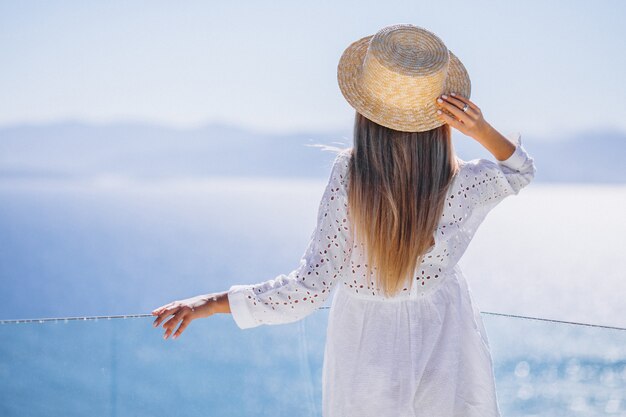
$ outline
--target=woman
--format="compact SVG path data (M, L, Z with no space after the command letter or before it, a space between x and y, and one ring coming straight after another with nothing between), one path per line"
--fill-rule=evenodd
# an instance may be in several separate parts
M163 323L166 338L179 336L193 319L229 312L242 330L264 324L280 324L299 320L316 310L336 287L329 315L323 370L323 416L450 416L499 416L492 360L485 328L458 262L487 213L507 196L517 194L534 179L535 163L522 146L519 134L511 141L486 122L479 107L470 100L470 80L464 67L435 34L411 24L390 25L351 44L343 53L338 68L339 85L346 100L355 108L354 146L337 153L319 208L316 227L297 270L258 284L234 285L227 291L174 302L154 310L155 326ZM464 161L456 157L451 140L451 127L481 143L495 158Z

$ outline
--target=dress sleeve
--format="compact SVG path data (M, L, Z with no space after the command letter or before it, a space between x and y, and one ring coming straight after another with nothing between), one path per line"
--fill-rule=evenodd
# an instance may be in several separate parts
M505 160L495 162L488 159L477 159L466 162L469 168L463 180L464 186L462 191L472 195L474 205L489 209L496 205L507 196L516 195L533 180L536 170L534 160L523 147L520 132L509 136L517 146L511 156Z
M239 328L243 329L255 327L264 324L274 325L297 321L310 314L323 304L329 295L334 284L341 281L341 275L348 267L353 243L349 228L347 197L347 172L350 153L343 150L335 158L326 187L318 207L317 224L311 235L309 243L296 269L287 274L282 274L273 279L256 284L232 285L228 291L228 299L233 318Z

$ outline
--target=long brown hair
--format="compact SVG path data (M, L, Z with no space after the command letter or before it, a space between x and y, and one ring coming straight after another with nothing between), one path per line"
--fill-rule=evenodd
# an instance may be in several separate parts
M444 208L446 192L459 167L451 139L450 127L447 123L437 128L422 132L406 132L396 130L377 124L356 111L354 129L354 146L349 165L348 176L348 203L353 232L364 245L367 255L367 278L371 276L372 269L376 270L376 283L386 296L391 296L408 285L412 285L414 269L421 263L426 252L435 244L434 235Z

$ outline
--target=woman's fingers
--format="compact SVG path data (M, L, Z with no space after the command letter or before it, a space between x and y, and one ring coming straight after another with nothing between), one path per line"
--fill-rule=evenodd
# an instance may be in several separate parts
M182 314L177 314L179 313L173 315L168 321L163 324L163 328L166 330L164 334L164 339L167 339L171 334L178 323L182 320L184 315Z
M160 312L158 316L155 320L153 324L154 327L158 327L166 318L177 313L180 309L180 307L171 307Z
M448 96L446 99L442 99L441 103L438 102L439 106L445 109L449 112L453 114L460 122L466 123L472 119L473 115L469 113L470 109L466 112L463 111L464 104L462 101L452 98Z
M437 101L437 105L441 108L442 112L441 116L447 112L451 113L443 117L445 121L465 135L472 137L476 136L477 132L481 131L486 122L485 122L480 108L473 103L468 99L458 95L453 96L455 97L446 96L446 98L441 97L442 102ZM467 111L461 110L467 105Z
M458 107L462 109L466 103L467 103L471 110L473 110L477 112L479 111L478 106L471 101L471 100L460 95L455 95L457 94L452 93L449 98L451 102L455 103Z
M458 130L462 130L462 125L459 121L447 114L440 110L438 110L438 116L444 120L447 123Z
M163 324L163 328L166 329L164 336L164 340L168 338L173 334L173 337L176 338L179 336L194 318L191 309L187 308L181 308L165 323ZM180 325L174 334L173 333L175 328L180 322Z
M217 302L217 297L213 294L205 294L183 300L175 301L153 310L152 314L157 316L153 323L154 328L162 324L165 330L164 339L171 337L177 338L183 332L190 322L197 318L207 317L215 313L212 305ZM179 326L175 333L173 332L179 324Z
M158 315L162 313L165 310L172 307L176 304L176 301L175 301L173 302L172 302L157 308L158 309L153 310L152 313L154 315Z
M187 316L186 316L182 321L180 325L172 337L175 339L179 337L189 324L192 320L192 319Z

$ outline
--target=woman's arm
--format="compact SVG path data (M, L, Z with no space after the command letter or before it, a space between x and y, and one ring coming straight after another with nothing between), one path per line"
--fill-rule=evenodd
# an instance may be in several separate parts
M326 187L318 207L316 227L311 234L308 245L296 267L288 273L281 274L272 279L254 284L234 285L229 289L228 294L232 317L241 330L265 324L273 325L293 322L301 319L312 313L325 302L335 285L341 281L343 275L348 268L353 243L348 220L347 175L350 158L347 148L336 156Z
M488 209L493 208L496 204L507 196L517 194L533 180L536 172L534 160L523 147L520 133L511 135L512 140L502 135L485 120L479 107L468 99L461 96L448 97L444 95L438 105L446 111L440 113L440 117L456 129L479 142L496 158L496 162L486 159L473 159L464 164L464 172L461 180L464 191L463 197L473 200L473 206L483 206ZM467 111L461 110L467 106Z
M211 316L216 313L230 313L240 329L254 327L263 324L278 324L291 322L302 318L316 310L329 295L335 281L339 281L351 253L352 243L348 229L347 216L346 173L349 157L347 153L343 152L335 158L328 182L318 208L316 228L312 232L310 241L297 267L288 274L282 274L272 279L254 284L234 285L227 291L201 295L184 300L172 302L154 310L151 314L158 316L153 323L155 327L163 323L165 340L173 333L173 338L177 338L193 319Z
M502 161L508 159L513 153L515 149L515 144L510 141L496 130L485 120L481 110L477 105L467 98L451 93L451 96L443 95L437 99L437 105L442 108L437 112L440 118L451 126L482 144L497 160ZM466 107L466 111L462 110Z
M516 145L491 126L489 123L485 122L484 126L478 131L474 137L474 139L482 145L499 161L507 160L513 153L515 151Z
M227 294L229 293L226 291L216 297L216 301L214 307L214 312L217 313L226 313L230 314L231 312Z

